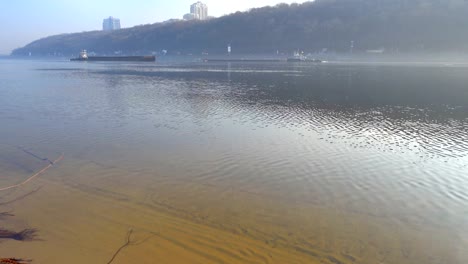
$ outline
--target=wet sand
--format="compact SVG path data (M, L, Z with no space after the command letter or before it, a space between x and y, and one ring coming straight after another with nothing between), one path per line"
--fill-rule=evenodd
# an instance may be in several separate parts
M397 225L387 219L377 216L349 212L335 208L324 208L308 203L294 203L276 198L274 194L265 195L201 183L197 184L174 177L155 175L145 171L128 171L87 161L66 159L33 182L16 190L1 193L0 211L6 211L15 215L1 220L2 226L12 230L31 228L37 229L37 241L0 240L0 256L31 259L36 263L57 263L63 261L67 263L107 263L118 248L124 244L128 230L133 230L129 246L124 248L116 257L113 263L234 263L399 263L461 263L468 258L461 245L456 243L444 231L433 228L429 230L409 225ZM459 246L459 255L452 254Z

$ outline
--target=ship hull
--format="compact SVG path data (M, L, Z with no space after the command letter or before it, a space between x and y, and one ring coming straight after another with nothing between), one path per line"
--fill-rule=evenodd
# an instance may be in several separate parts
M156 60L155 56L91 56L87 58L75 58L69 59L72 61L123 61L144 62L153 62Z
M293 58L289 58L288 57L287 62L301 62L316 63L320 63L323 61L316 59L307 59Z

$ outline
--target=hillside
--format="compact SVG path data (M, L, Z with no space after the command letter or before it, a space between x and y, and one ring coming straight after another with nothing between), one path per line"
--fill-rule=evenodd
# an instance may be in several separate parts
M468 51L468 4L463 0L317 0L309 3L291 5L283 4L272 7L253 9L248 12L240 12L208 21L183 21L166 24L160 23L124 29L113 32L98 31L59 35L43 38L13 51L12 55L26 55L30 52L35 55L44 55L57 54L68 55L75 54L83 48L101 54L110 54L116 51L121 51L126 54L142 54L167 50L171 53L225 53L227 44L232 43L234 53L261 53L288 52L299 49L309 52L316 52L325 49L329 51L348 52L353 40L355 52L383 48L389 52L453 51L464 52Z

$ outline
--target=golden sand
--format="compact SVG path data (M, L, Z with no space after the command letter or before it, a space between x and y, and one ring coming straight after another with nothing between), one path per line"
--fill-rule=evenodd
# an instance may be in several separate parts
M31 228L37 229L38 240L31 241L0 240L0 257L15 257L33 260L33 263L108 263L119 248L129 242L114 258L111 263L321 263L338 264L359 263L368 264L399 263L466 263L468 256L463 247L442 230L435 227L398 224L386 218L368 214L348 212L342 209L321 207L313 203L296 202L263 193L241 190L234 187L226 188L179 178L175 175L159 175L143 170L128 171L117 167L108 167L87 161L69 158L21 188L0 193L0 212L9 212L15 215L0 219L2 227L12 230ZM1 184L14 183L11 178L3 178ZM24 172L10 172L23 176Z

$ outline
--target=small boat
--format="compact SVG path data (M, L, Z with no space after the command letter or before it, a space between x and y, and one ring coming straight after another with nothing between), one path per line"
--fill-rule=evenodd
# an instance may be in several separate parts
M301 62L306 61L306 57L302 54L298 53L300 52L295 51L293 57L291 57L287 58L287 62Z
M88 56L87 51L83 49L80 53L78 58L73 58L69 60L72 61L124 61L145 62L152 62L156 61L156 60L155 56L103 56Z
M323 60L315 59L310 59L305 56L304 55L299 53L300 52L295 52L293 57L291 57L287 58L287 62L302 62L317 63L321 63L322 61Z

